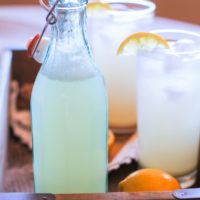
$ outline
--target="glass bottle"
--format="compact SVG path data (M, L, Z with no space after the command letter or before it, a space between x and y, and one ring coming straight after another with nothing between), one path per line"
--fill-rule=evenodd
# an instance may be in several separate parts
M35 192L68 193L89 193L106 192L107 188L107 131L108 127L107 116L107 97L104 82L99 70L96 66L91 54L86 35L86 0L78 1L70 1L64 0L59 3L55 9L55 13L57 17L57 23L52 27L51 42L46 58L39 72L35 81L31 98L31 108L33 139L33 151L34 159L33 164ZM51 6L56 0L49 1Z

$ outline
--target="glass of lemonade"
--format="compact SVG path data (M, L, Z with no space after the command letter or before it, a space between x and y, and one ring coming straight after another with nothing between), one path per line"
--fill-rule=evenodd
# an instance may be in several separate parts
M109 4L112 9L103 11L97 15L89 15L88 21L89 27L89 40L90 40L94 55L96 61L101 68L106 82L108 92L109 112L109 126L117 131L126 132L132 131L136 124L135 91L135 67L133 67L134 60L133 56L120 57L116 55L116 50L123 39L132 33L148 29L154 17L155 6L152 2L141 0L104 0L103 2Z
M162 30L154 32L159 34L169 41L171 48L168 49L140 50L137 57L137 104L138 122L139 144L139 163L142 168L159 168L164 170L177 178L181 183L183 188L188 187L194 184L195 180L198 160L199 146L200 120L200 35L195 33L178 30Z

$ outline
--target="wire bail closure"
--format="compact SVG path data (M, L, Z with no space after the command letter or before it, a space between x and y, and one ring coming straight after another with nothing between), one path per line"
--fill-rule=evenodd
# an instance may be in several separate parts
M54 13L55 8L59 2L61 0L56 0L56 1L52 7L53 8L51 8L44 3L43 0L39 0L40 5L47 11L48 11L48 13L46 17L46 23L37 42L33 51L32 56L33 57L34 57L34 53L35 54L40 43L49 25L52 25L56 23L57 22L57 18Z

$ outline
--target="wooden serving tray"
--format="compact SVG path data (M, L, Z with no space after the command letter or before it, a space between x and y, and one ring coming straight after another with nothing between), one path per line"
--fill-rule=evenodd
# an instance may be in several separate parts
M39 195L34 194L30 193L19 193L15 194L11 193L0 193L0 200L16 200L14 199L23 200L38 200L36 199L45 200L50 200L52 198L56 200L87 200L91 199L100 200L108 199L109 200L125 200L145 199L143 200L150 199L174 199L171 192L150 192L128 193L124 193L118 192L118 183L122 180L128 175L132 172L136 170L138 166L136 162L132 161L132 163L128 165L123 165L117 170L110 172L108 176L109 181L108 182L108 193L102 194L73 194L59 195L51 196L51 198ZM34 60L26 58L26 52L23 50L18 50L16 51L12 51L12 59L10 67L11 67L11 78L18 80L20 85L24 83L33 83L40 66ZM123 135L117 135L115 144L109 156L110 161L117 154L122 147L125 142L132 136L128 135ZM198 173L198 178L195 187L200 186L200 176ZM30 151L28 155L31 155Z
M39 64L32 59L28 58L26 55L26 51L22 50L14 50L10 53L12 53L12 58L10 63L11 73L11 80L16 80L19 82L19 86L20 86L26 83L33 83L40 67L40 64ZM121 165L120 170L116 170L109 173L108 190L110 192L114 192L118 191L118 183L122 180L129 174L137 169L137 163L133 161L130 165ZM131 135L124 134L122 135L117 135L115 144L112 149L109 153L109 160L110 162L128 140L131 136ZM18 108L20 109L24 109L23 104L19 103ZM9 162L11 162L12 158L12 157L16 157L18 155L14 156L14 155L9 158ZM30 152L26 154L26 157L31 156ZM29 107L25 107L26 110Z
M65 194L61 195L43 194L23 193L4 193L0 194L0 199L3 200L154 200L158 199L163 200L170 200L174 199L171 193L169 192L151 192L144 193L140 192L134 193L125 193L117 192L119 193L115 193L95 194Z

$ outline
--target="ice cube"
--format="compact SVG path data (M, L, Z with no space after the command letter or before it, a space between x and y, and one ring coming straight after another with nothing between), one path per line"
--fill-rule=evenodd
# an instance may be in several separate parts
M167 55L166 56L166 60L164 66L164 73L168 74L176 72L178 69L179 71L181 67L182 69L182 60L175 54L169 54Z
M181 100L184 96L188 94L191 88L191 81L184 78L179 77L175 76L174 78L173 76L173 79L167 82L165 88L164 87L165 94L168 100L173 101L177 101Z
M176 51L188 51L195 50L195 49L197 45L194 40L188 39L181 39L177 41L172 44L172 48Z
M181 90L180 88L172 87L166 87L165 89L165 93L168 100L173 101L177 101L181 99L184 95L185 93L183 89Z

